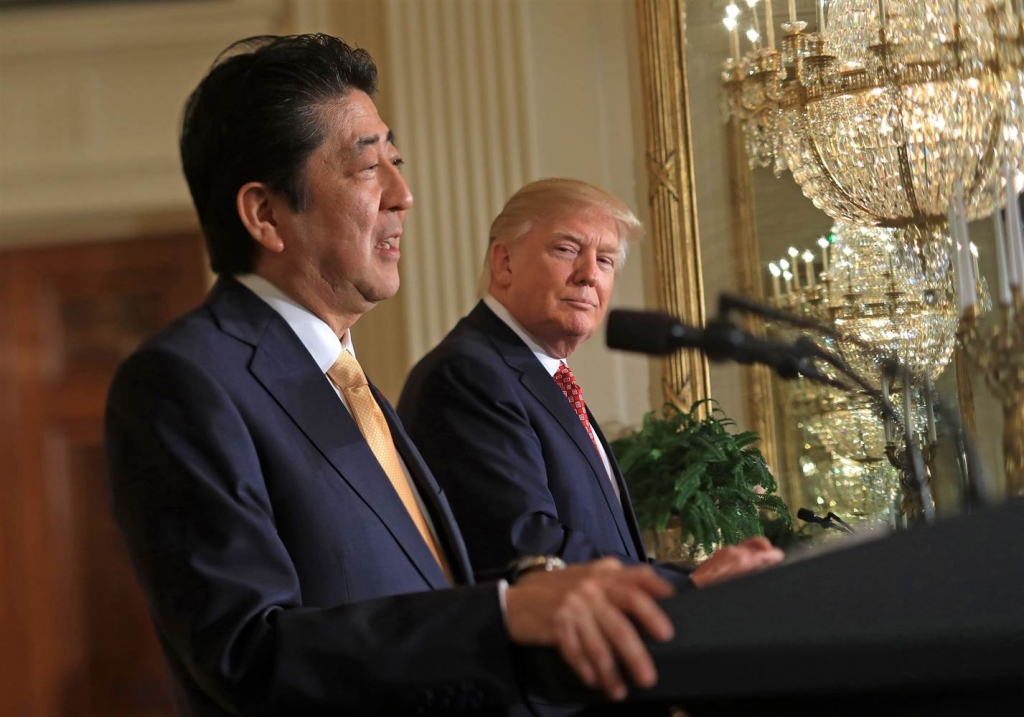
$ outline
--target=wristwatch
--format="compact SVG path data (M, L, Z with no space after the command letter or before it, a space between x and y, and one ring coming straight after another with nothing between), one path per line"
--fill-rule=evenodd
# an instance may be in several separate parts
M514 559L507 567L505 577L509 584L514 584L523 575L530 572L541 571L547 572L566 569L567 565L561 558L551 555L527 555Z

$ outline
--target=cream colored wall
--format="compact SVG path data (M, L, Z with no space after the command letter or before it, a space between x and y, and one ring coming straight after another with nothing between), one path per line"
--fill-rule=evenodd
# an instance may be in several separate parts
M646 209L635 19L632 0L496 0L492 2L381 0L223 0L217 3L198 1L28 9L0 13L0 241L7 246L131 236L196 226L177 156L176 137L183 101L220 50L236 38L262 33L325 31L369 49L381 70L380 109L399 137L416 200L404 238L403 287L398 298L376 308L355 327L361 357L387 394L395 399L408 368L472 306L489 223L506 198L524 182L543 176L568 175L594 182L620 196L644 218ZM592 407L610 432L636 423L651 404L651 370L646 359L607 352L601 334L571 359ZM651 243L640 244L620 277L614 301L631 306L643 305Z
M195 2L6 10L0 14L0 245L88 240L195 226L177 156L176 137L182 102L220 49L235 38L270 31L279 24L283 6L271 0L227 0L221 3Z

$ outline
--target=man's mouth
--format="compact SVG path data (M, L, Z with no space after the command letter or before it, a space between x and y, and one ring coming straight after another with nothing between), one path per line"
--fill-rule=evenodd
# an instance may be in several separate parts
M375 248L383 251L392 251L398 249L400 236L396 235L395 236L389 237L378 242L375 246Z

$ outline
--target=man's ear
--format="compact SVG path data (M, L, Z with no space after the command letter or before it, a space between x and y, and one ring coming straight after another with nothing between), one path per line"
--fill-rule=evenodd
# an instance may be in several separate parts
M280 205L276 198L263 182L249 182L241 187L236 196L236 206L240 218L250 235L267 251L278 253L284 251L284 242L279 232L274 210Z
M507 288L512 282L511 253L507 244L501 241L494 241L489 248L489 258L492 282L500 287Z

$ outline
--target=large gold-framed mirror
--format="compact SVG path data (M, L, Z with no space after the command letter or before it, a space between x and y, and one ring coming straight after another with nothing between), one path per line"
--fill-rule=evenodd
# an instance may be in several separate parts
M809 282L823 267L819 240L833 234L834 220L813 205L787 171L777 177L769 167L750 167L740 122L726 119L723 68L731 52L730 33L723 24L729 0L636 0L647 120L647 159L652 209L652 234L656 242L661 307L697 325L716 313L719 294L732 291L757 300L771 299L774 287L768 264L792 259L797 281ZM704 363L693 355L670 362L665 379L667 400L689 400L706 394L718 401L727 413L762 436L761 448L778 479L782 494L791 507L816 506L845 515L873 514L888 521L900 518L898 473L885 455L865 449L865 433L881 437L885 426L871 413L843 403L841 418L832 406L823 410L820 396L807 396L802 385L782 381L763 368ZM950 350L936 371L935 389L958 409L976 446L995 497L1007 493L1002 409L976 365ZM761 2L754 7L762 37L772 25L779 45L791 11L814 33L823 18L816 0ZM931 458L933 494L938 511L961 508L963 481L954 453L935 449ZM971 221L968 234L977 249L976 270L984 279L983 300L997 290L997 248L991 219ZM858 430L859 452L843 444L852 459L818 434L824 432L843 440ZM753 23L748 3L740 1L739 36ZM992 311L980 321L984 327L999 321L999 311Z

